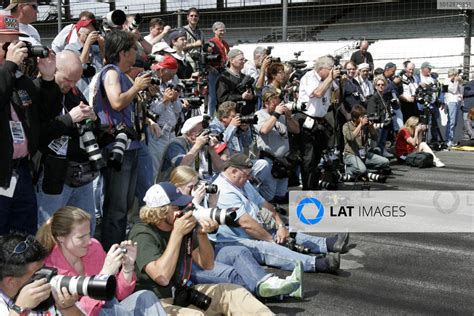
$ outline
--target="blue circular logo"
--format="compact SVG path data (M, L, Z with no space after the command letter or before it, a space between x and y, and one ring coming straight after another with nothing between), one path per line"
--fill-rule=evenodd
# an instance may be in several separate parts
M322 204L318 199L308 197L301 200L296 209L296 213L300 221L305 224L310 225L314 225L321 221L323 217L324 213L324 208ZM316 207L318 211L317 216L314 218L306 218L303 213L303 208L308 204L314 204Z

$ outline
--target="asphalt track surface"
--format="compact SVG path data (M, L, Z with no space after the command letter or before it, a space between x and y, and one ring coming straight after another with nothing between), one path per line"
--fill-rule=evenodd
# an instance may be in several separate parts
M337 275L318 273L304 273L304 290L305 296L304 300L288 299L281 301L265 301L275 314L286 315L448 315L474 315L474 233L434 233L377 234L353 233L350 244L356 247L341 256L341 269ZM386 184L372 184L371 190L469 190L474 192L474 153L449 151L437 152L438 157L446 164L445 168L418 169L405 166L393 165L394 173L389 178ZM270 271L282 276L289 275L285 272L270 268Z

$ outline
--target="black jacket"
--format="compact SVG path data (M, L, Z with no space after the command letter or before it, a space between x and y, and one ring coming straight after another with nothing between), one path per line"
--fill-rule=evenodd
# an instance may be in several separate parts
M233 75L227 70L221 73L217 81L216 89L216 93L218 105L226 101L231 101L235 102L239 101L243 101L242 95L245 90L241 85L242 82L247 75L240 73L239 78ZM250 114L254 112L257 99L254 96L254 99L250 101L246 101L246 106L241 112L242 115L246 115Z
M363 56L360 50L356 50L351 56L350 61L353 61L357 65L361 64L365 62L369 64L371 72L372 71L374 70L374 65L373 58L370 52L366 52L366 54L367 55Z
M0 186L5 187L9 186L12 174L13 154L13 142L10 130L11 111L10 104L12 104L21 122L28 141L28 151L30 156L34 155L37 151L39 138L39 126L38 113L39 97L32 80L25 76L16 78L15 74L18 69L17 65L10 61L6 61L0 67ZM32 102L27 106L23 105L18 94L21 90L27 93Z

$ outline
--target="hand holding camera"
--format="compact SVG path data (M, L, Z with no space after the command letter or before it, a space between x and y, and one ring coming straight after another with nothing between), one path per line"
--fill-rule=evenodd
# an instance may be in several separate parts
M121 241L120 246L122 253L122 268L128 271L132 270L134 268L134 264L136 260L137 254L137 243L130 240Z
M183 237L187 235L193 230L196 225L197 222L194 216L192 211L190 211L183 214L183 215L175 219L173 230L172 233L176 233Z
M51 291L51 286L46 278L42 278L24 286L20 291L15 301L15 305L16 305L24 309L32 309L39 305L42 302L49 298Z
M209 233L215 232L218 229L219 225L216 220L207 218L209 219L201 219L199 220L199 224L197 227L197 233L199 234L206 235Z
M20 41L10 43L8 47L7 45L6 55L5 59L15 63L15 64L20 65L22 64L24 60L28 57L28 50L24 42Z
M247 90L242 93L242 99L248 101L253 100L253 96L254 98L252 91L248 90Z
M87 119L91 119L95 120L96 119L96 115L92 107L86 104L84 104L81 100L80 104L73 108L69 111L69 116L70 114L73 123L78 123L83 121Z
M341 71L340 67L333 67L330 71L330 75L332 79L333 80L334 80L341 77Z
M237 114L235 117L234 116L230 122L230 125L232 125L236 127L239 127L241 124L240 114Z
M167 104L168 103L172 102L172 99L173 101L175 95L175 91L170 88L166 88L163 94L163 103Z
M106 256L103 267L100 273L98 274L105 275L116 275L119 269L122 265L122 259L124 255L125 255L123 249L117 244L113 244L115 245L112 245Z
M146 89L150 86L152 79L151 73L145 73L142 75L140 75L135 78L134 82L134 86L135 86L140 90L138 91L142 91Z
M70 294L66 287L63 286L60 290L56 290L53 286L52 290L52 294L55 302L55 305L58 310L62 310L67 309L71 307L77 302L79 298L79 294L78 293Z

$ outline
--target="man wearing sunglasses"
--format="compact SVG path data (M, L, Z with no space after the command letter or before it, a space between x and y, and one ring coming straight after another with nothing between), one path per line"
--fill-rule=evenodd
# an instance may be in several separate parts
M4 9L7 11L9 10L11 15L17 19L19 23L19 31L29 36L23 39L29 42L33 45L40 45L41 41L39 33L36 28L30 24L37 21L38 8L38 4L36 0L11 0L9 5Z
M50 297L52 290L51 286L47 281L45 277L31 282L31 278L37 271L43 267L44 261L47 253L43 246L32 236L18 233L8 234L0 237L0 315L16 316L21 315L68 315L72 316L84 314L75 306L78 296L69 294L66 288L62 288L62 290L57 292L53 289L53 295L55 302L55 306L50 307L49 310L42 312L31 310Z

